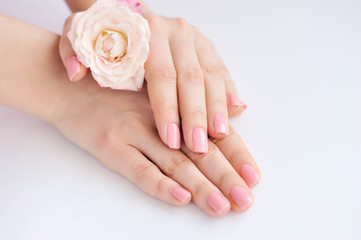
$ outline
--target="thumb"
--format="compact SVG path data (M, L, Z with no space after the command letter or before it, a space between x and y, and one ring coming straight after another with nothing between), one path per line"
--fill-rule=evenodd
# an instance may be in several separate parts
M65 22L65 23L62 35L60 39L59 48L59 52L63 63L67 71L70 80L73 81L78 81L85 77L86 73L87 75L88 70L84 65L79 62L70 42L67 36L67 34L70 30L73 17L73 15L72 14Z

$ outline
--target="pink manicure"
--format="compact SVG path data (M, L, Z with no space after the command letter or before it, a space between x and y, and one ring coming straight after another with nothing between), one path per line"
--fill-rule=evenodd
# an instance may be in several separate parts
M167 134L168 144L169 148L176 149L180 149L181 141L180 135L180 131L178 125L174 123L172 123L167 126Z
M228 132L228 125L225 117L221 114L216 114L213 121L214 127L215 132L225 134L229 133Z
M252 166L248 164L245 164L240 170L240 174L243 179L244 179L248 186L252 187L258 183L260 178L255 168Z
M218 213L219 213L226 209L230 207L230 204L227 199L224 198L221 194L214 192L213 192L208 195L207 201L211 208Z
M188 199L191 195L189 192L181 187L178 187L178 186L173 189L172 194L175 198L183 202L184 201Z
M78 61L76 56L70 56L66 61L66 67L69 78L72 81L74 77L78 72L79 74L80 68L80 62Z
M229 93L228 98L229 96L229 102L231 106L237 108L242 107L247 108L247 106L244 102L239 99L236 93Z
M197 127L193 129L193 131L192 136L194 148L194 152L201 153L207 153L208 151L208 139L206 131L202 128L201 127Z
M242 187L238 186L234 186L236 187L233 187L230 194L235 203L236 203L241 210L246 209L253 204L253 199L251 195L247 190Z

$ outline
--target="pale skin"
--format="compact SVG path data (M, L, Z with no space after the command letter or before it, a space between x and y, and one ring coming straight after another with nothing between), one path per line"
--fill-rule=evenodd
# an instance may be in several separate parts
M68 81L66 71L58 54L59 36L39 28L5 16L0 16L0 71L0 104L5 105L36 116L53 124L72 142L91 153L112 170L122 174L147 193L173 205L182 206L192 201L208 214L215 217L223 216L231 210L238 212L246 211L254 200L249 188L259 181L260 171L239 135L231 127L229 132L224 138L208 140L209 150L207 154L195 154L182 144L180 150L169 149L159 138L146 86L141 93L100 88L90 75L86 75L83 81L72 83ZM246 165L254 170L256 178L242 171ZM239 187L244 191L240 202Z
M155 14L140 0L143 16L148 20L151 32L150 55L145 65L146 73L145 77L148 84L148 92L158 132L163 143L174 149L179 149L181 145L180 126L183 133L183 139L188 149L194 152L203 153L208 151L206 139L208 135L214 138L224 138L228 133L228 116L238 115L246 109L246 105L239 99L235 85L229 73L210 40L205 37L198 29L181 18L167 18ZM68 59L76 55L66 35L71 27L71 16L66 22L59 49L62 60L66 68L71 69L68 63ZM86 10L96 0L65 0L73 12ZM78 81L84 78L88 70L79 62L80 66L78 73L69 73L70 80Z

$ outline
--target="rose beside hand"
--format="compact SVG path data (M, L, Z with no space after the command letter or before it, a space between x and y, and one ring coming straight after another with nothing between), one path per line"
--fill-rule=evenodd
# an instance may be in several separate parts
M131 11L130 1L103 0L95 3L86 11L76 13L72 20L72 25L67 35L77 56L78 59L85 67L90 69L95 80L103 87L109 87L115 89L119 89L132 90L136 91L142 87L145 73L144 64L149 54L149 50L150 30L147 22L138 12Z

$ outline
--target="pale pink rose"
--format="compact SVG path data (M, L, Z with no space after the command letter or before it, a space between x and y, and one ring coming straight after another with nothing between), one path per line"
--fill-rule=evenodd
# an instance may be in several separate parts
M95 80L103 87L109 87L115 89L133 90L136 91L142 87L145 73L144 66L149 54L149 48L150 32L147 20L140 15L140 4L130 0L99 0L87 10L83 12L76 13L73 19L71 29L67 35L79 60L84 66L90 69Z

